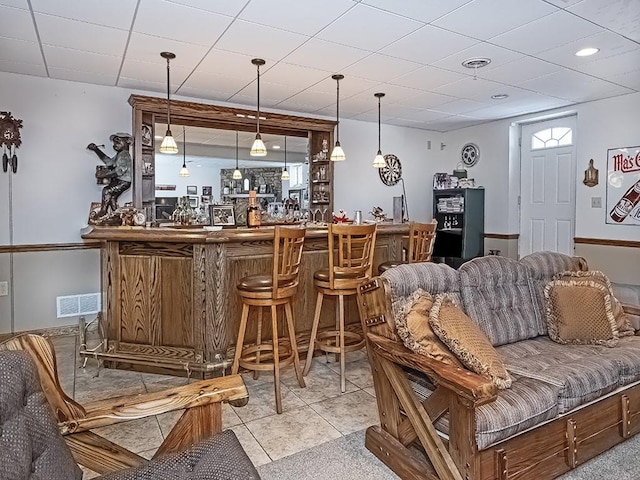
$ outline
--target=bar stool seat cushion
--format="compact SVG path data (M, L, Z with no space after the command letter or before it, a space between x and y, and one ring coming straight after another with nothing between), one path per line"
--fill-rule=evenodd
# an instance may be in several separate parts
M321 269L314 272L314 279L325 282L329 282L329 268L325 269ZM357 278L363 275L355 274L350 274L335 272L333 277L336 279L353 279Z
M273 287L273 280L271 274L255 274L242 278L237 285L238 290L249 292L270 292ZM294 284L292 282L281 282L280 288Z
M378 271L380 274L390 269L398 266L401 265L407 264L409 262L398 260L394 261L389 261L381 263L378 267Z

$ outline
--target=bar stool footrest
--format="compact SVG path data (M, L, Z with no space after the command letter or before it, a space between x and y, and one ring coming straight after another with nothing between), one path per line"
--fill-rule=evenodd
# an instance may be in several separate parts
M251 345L243 347L239 361L239 365L247 370L274 371L273 355L261 356L260 363L256 363L256 353L269 352L273 352L273 345L264 343L259 345ZM279 368L288 366L292 364L294 359L292 350L289 343L279 344Z
M337 338L339 337L339 332L334 330L335 331L326 331L318 333L316 338L315 347L325 352L336 353L341 353L340 344L336 345ZM359 350L363 348L365 344L365 339L361 334L349 331L344 331L344 337L345 343L344 352L349 352Z

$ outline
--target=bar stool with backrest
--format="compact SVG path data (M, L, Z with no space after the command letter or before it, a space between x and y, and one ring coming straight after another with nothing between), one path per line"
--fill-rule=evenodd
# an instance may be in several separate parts
M256 379L259 371L273 371L277 414L282 412L280 381L280 369L293 363L300 387L305 387L297 348L292 310L292 304L297 292L299 280L299 272L305 234L305 228L288 228L275 226L273 268L271 274L256 274L242 278L236 287L242 303L242 310L239 330L231 373L236 374L240 366L253 371ZM257 318L257 336L255 345L243 346L247 327L250 307L258 307ZM290 344L290 349L280 347L278 337L278 326L277 307L283 305ZM270 307L272 331L272 341L262 343L262 309ZM262 352L271 352L265 358L260 356ZM281 359L282 353L287 355Z
M437 220L433 219L431 223L424 223L410 222L409 244L408 257L406 261L400 260L395 260L384 262L378 266L378 275L389 269L402 264L412 263L427 262L431 261L436 234Z
M320 269L314 273L314 284L318 292L309 348L304 370L304 376L308 374L311 365L314 349L318 348L326 353L330 352L339 354L340 360L341 391L344 393L346 389L345 368L345 353L361 349L364 345L364 339L362 335L352 332L345 332L344 303L344 296L356 295L358 286L363 282L371 278L376 234L376 224L364 225L329 224L328 235L329 269ZM336 310L336 330L318 333L318 328L324 295L337 297Z

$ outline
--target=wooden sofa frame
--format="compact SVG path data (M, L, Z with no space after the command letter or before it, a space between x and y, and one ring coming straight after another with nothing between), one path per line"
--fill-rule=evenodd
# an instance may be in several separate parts
M408 350L396 334L391 308L390 285L383 277L374 277L371 281L359 286L358 304L362 326L366 338L381 424L367 429L365 446L403 479L480 480L538 480L557 477L640 432L640 384L636 383L563 415L482 450L478 450L475 438L475 408L496 399L497 390L491 382L470 371L445 364ZM411 387L402 367L409 367L426 375L436 388L422 404ZM449 436L438 434L434 424L444 413L449 413ZM626 312L639 315L640 307L624 305Z

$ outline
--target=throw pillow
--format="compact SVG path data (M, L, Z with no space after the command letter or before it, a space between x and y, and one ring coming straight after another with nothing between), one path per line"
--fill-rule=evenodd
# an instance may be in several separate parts
M616 345L619 337L617 324L613 312L611 298L607 290L601 283L586 279L554 280L546 285L544 290L549 336L553 341L563 344L597 344L612 347Z
M635 330L631 324L628 316L624 311L621 303L615 298L609 278L601 271L594 270L592 271L567 271L559 273L554 276L554 280L561 280L584 279L591 280L605 287L611 298L612 309L620 337L635 335Z
M440 339L456 356L465 366L476 373L490 379L499 389L510 388L512 380L507 371L502 358L492 345L486 336L460 308L455 303L449 294L440 294L435 297L434 303L429 316L429 323L433 330Z
M424 355L447 364L462 367L462 365L451 351L442 343L429 324L429 316L433 303L433 297L427 292L423 290L418 290L409 297L403 313L396 320L396 328L399 336L403 341L406 347L416 353Z

